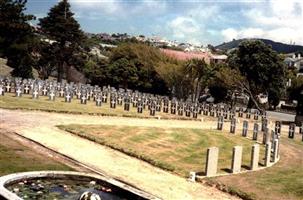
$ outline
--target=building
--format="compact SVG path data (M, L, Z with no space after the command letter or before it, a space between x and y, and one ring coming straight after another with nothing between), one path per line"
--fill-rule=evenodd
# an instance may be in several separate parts
M284 62L288 67L290 69L296 69L301 75L303 72L303 58L300 53L299 55L298 53L297 57L295 54L288 54L286 58L285 57Z

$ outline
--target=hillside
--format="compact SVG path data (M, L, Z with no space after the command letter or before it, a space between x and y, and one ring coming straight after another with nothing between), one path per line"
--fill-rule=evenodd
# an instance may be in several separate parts
M303 51L303 46L297 45L292 45L286 44L265 39L256 39L262 41L266 44L271 45L273 49L279 53L290 53L299 51ZM234 40L230 42L224 43L221 44L215 47L216 49L225 50L229 50L235 48L237 48L241 42L245 40L250 40L248 39L237 39L239 40Z

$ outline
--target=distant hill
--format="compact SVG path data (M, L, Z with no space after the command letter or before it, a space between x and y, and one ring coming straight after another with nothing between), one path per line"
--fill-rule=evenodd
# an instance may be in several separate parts
M259 40L264 42L264 43L272 46L273 50L277 51L279 53L290 53L299 51L303 51L303 46L297 45L291 45L273 41L272 40L262 39L237 39L239 40L234 40L230 42L219 44L221 45L215 46L216 49L225 50L229 50L235 48L237 48L242 41L249 40Z

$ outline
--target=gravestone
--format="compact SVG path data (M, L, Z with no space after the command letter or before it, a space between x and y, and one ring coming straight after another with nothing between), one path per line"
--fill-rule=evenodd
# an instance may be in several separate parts
M78 90L76 94L77 98L77 99L81 99L81 97L82 95L80 90Z
M265 131L267 129L268 123L268 119L263 117L262 118L261 127L261 131Z
M218 117L217 130L222 130L223 129L223 125L224 121L223 116L220 116Z
M190 117L190 112L191 114L190 109L190 108L187 104L185 111L185 115L186 117Z
M271 142L267 142L265 148L265 153L264 166L267 167L270 165L271 157L271 144L272 146Z
M251 110L249 109L247 109L246 116L247 119L250 119L251 117Z
M236 119L234 118L232 119L231 120L230 133L233 133L234 135L236 128Z
M102 103L102 99L100 95L97 95L96 100L95 98L96 104L96 106L101 107Z
M138 102L137 109L138 114L139 113L143 113L143 104L140 100L140 102Z
M0 96L4 96L5 91L4 90L3 86L1 84L0 87Z
M156 104L156 110L157 112L161 112L161 101L157 101Z
M17 86L16 89L15 94L16 92L16 97L21 97L22 95L22 90L21 86Z
M49 100L51 101L55 101L55 99L56 95L54 90L51 90L49 93Z
M47 93L48 91L46 87L43 87L42 92L42 96L47 96Z
M59 97L64 97L64 93L65 93L63 88L61 88L59 92Z
M275 163L279 157L279 153L278 155L279 149L279 139L275 139L273 142L273 150L272 161Z
M234 148L233 146L232 160L232 164L231 169L232 173L239 173L241 171L242 157L242 148L243 150L242 146L235 146Z
M258 138L259 124L255 123L254 122L253 135L253 140L257 140Z
M114 96L112 97L111 95L110 108L111 108L115 109L116 107L116 97Z
M154 103L151 103L150 110L150 114L151 116L155 116L156 106Z
M70 92L67 92L65 96L65 102L70 103L71 103L72 96L71 96Z
M275 124L275 133L279 135L281 134L281 121L276 121Z
M198 106L194 107L192 113L194 114L192 114L194 119L197 119L198 113L198 107L196 107Z
M247 137L248 127L248 121L244 120L246 121L243 121L243 125L242 134L243 137Z
M250 168L251 170L255 170L258 169L259 157L260 150L260 146L259 144L255 144L252 146L251 155L251 159Z
M293 139L294 138L295 130L296 125L293 123L292 122L289 126L289 130L288 137L289 138Z
M24 94L29 94L30 90L29 85L27 84L25 84L24 89Z
M178 105L178 114L179 116L183 116L183 106L182 105Z
M5 87L6 92L9 93L11 92L11 83L8 82L6 86Z
M32 93L32 99L38 99L39 97L39 93L38 88L34 88L34 89Z
M215 117L215 109L213 107L210 111L210 115L211 117Z
M133 107L137 107L138 102L137 98L135 98L132 103L133 103Z
M124 111L129 111L130 107L130 98L129 97L125 97L124 100Z
M227 119L228 117L228 111L226 110L225 109L223 113L224 119Z
M82 94L80 101L80 104L87 104L87 94Z
M121 106L123 102L123 99L121 95L118 95L117 102L117 104Z
M266 128L266 129L263 133L263 139L262 143L265 144L268 142L270 142L270 133L268 128Z
M107 103L107 94L108 93L104 92L102 94L102 103Z
M239 108L238 117L242 118L243 116L243 108L241 107Z
M205 173L207 177L211 176L215 176L217 173L218 157L219 153L219 149L216 147L211 147L207 149L206 162L206 164Z
M176 114L176 104L177 103L173 102L171 104L171 114Z
M254 114L254 120L258 120L259 118L259 114L260 114L258 110L256 110Z

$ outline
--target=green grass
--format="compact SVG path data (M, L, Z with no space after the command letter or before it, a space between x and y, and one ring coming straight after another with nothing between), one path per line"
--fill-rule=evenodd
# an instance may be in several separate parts
M69 132L112 148L146 161L156 166L176 173L182 176L188 176L189 171L204 172L205 166L207 148L214 146L219 147L219 170L221 173L227 171L231 166L232 148L237 145L243 145L243 166L249 166L250 160L250 155L251 147L254 143L254 142L241 136L213 130L190 129L172 128L138 127L101 125L74 125L58 126L58 127ZM261 159L264 152L263 146L261 149Z
M264 170L238 175L234 175L226 177L221 177L213 178L212 181L222 184L226 185L228 187L234 188L239 191L243 191L250 194L251 199L271 200L280 199L287 199L302 200L303 198L303 148L302 144L297 144L297 142L291 139L282 138L281 149L281 158L279 162L275 165L271 167Z
M14 141L7 137L1 134L0 137L0 176L18 172L23 172L41 170L72 170L71 168L60 163L46 156L36 152L29 148L23 145L16 141Z
M5 93L5 95L0 97L0 108L13 109L39 110L41 111L56 112L75 114L87 114L98 115L115 116L132 117L155 118L149 115L149 110L148 112L147 107L142 114L137 112L137 108L132 108L132 105L129 111L124 111L124 107L117 105L116 109L111 109L109 103L103 103L101 107L97 107L94 101L88 101L87 105L80 104L80 100L75 97L74 98L71 103L65 103L64 98L56 97L55 101L49 101L47 96L40 96L39 99L32 99L31 95L24 95L20 98L16 97L14 93ZM155 116L160 116L161 118L168 119L189 119L193 120L193 118L181 117L177 115L173 115L166 113L161 112L157 112ZM207 120L217 120L208 116L203 118L210 118Z

